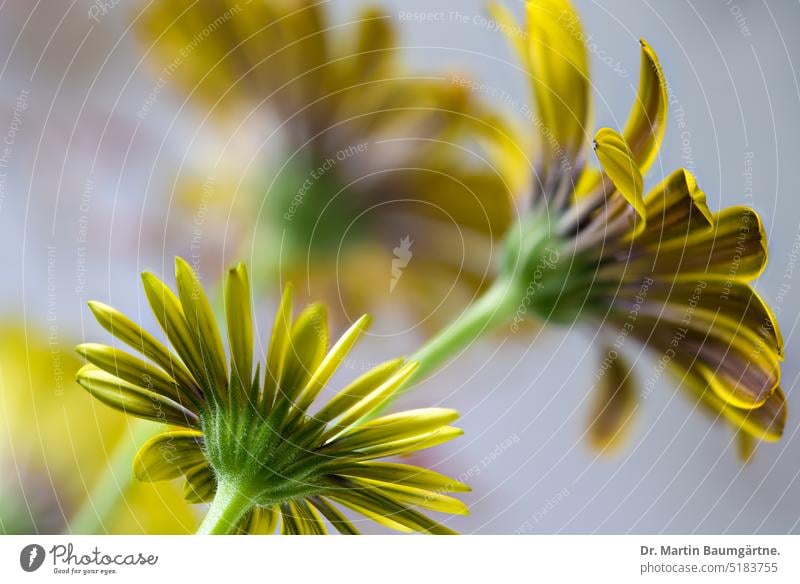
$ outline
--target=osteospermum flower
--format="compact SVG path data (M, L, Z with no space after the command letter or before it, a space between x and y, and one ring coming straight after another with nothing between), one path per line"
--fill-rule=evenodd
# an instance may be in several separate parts
M774 316L750 285L767 264L766 238L760 218L750 207L738 206L712 214L692 174L681 168L644 195L644 175L656 157L665 129L668 102L665 79L654 50L641 40L641 68L638 95L622 134L605 127L594 135L594 149L602 169L590 168L587 129L591 107L586 40L577 15L567 0L527 0L525 34L521 34L512 17L498 4L492 10L514 43L529 74L537 108L534 120L540 144L529 210L510 237L505 272L517 274L520 303L515 326L529 310L541 318L564 323L589 322L598 324L606 341L603 362L597 372L599 395L588 433L602 449L617 442L633 412L638 392L648 392L663 370L673 370L682 385L740 432L743 453L750 452L753 440L778 440L786 418L785 399L779 386L783 344ZM638 390L623 356L630 338L642 342L659 358L655 374Z
M377 459L410 453L445 442L463 433L448 424L458 417L455 411L435 408L410 411L364 420L383 405L417 367L396 358L364 374L319 408L314 402L369 323L367 315L360 319L329 349L325 307L313 304L293 320L290 289L285 292L277 312L264 365L256 364L249 278L242 263L228 273L225 289L225 311L230 359L226 358L223 342L208 301L193 270L185 261L176 259L177 295L153 275L143 274L144 287L152 309L177 355L121 313L98 302L89 303L101 326L148 358L149 362L106 345L82 344L77 350L90 362L76 374L78 382L99 400L126 413L180 428L157 435L142 447L133 464L138 479L152 481L185 477L185 497L193 503L213 502L200 532L274 533L279 523L284 534L323 534L326 530L323 517L341 533L357 533L356 527L338 510L338 504L392 529L440 534L452 532L413 507L448 513L467 514L464 503L443 493L468 490L467 486L431 470Z
M257 0L245 3L223 0L152 3L140 17L139 31L170 82L208 110L208 118L245 132L273 113L279 118L283 148L273 170L248 182L240 179L228 191L236 192L248 219L260 217L255 242L248 253L259 269L279 270L284 278L298 283L298 289L356 313L366 305L399 296L428 315L442 303L473 292L484 284L491 264L492 242L502 236L513 214L508 182L520 154L498 116L481 104L462 78L411 74L403 65L391 17L371 7L349 22L331 24L321 3L314 0ZM280 140L261 135L274 156ZM381 282L365 294L361 281Z

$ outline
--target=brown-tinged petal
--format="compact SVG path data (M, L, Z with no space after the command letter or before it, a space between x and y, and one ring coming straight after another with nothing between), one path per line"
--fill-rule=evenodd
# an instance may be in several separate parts
M594 388L595 399L589 421L588 434L592 445L601 452L618 447L622 442L629 427L637 406L636 393L629 364L614 350L606 348L602 367L598 370L603 374Z

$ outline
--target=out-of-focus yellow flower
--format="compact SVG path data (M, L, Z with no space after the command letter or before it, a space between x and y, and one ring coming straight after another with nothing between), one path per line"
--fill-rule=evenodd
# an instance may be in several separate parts
M111 412L93 406L94 402L74 387L72 380L80 365L71 348L59 342L57 328L47 335L7 323L0 334L0 418L4 430L0 445L0 502L0 533L58 533L67 528L67 523L84 504L87 493L108 464L108 454L120 443L130 439L130 428ZM164 484L155 489L150 485L135 485L121 497L118 507L109 515L103 529L109 533L184 533L196 528L196 519L173 484ZM118 476L120 484L127 482L125 476Z
M243 264L229 271L225 287L225 307L230 365L210 305L195 273L184 260L176 259L177 295L151 274L142 275L150 306L178 355L119 312L95 301L89 305L103 328L150 359L152 364L111 347L94 344L79 345L78 350L90 363L77 372L77 381L100 401L127 414L181 428L154 436L139 452L134 463L136 477L149 482L185 476L185 497L193 503L212 502L201 533L272 533L279 527L284 534L324 534L326 529L323 517L342 534L359 533L333 502L396 530L444 534L452 531L417 511L415 507L450 514L467 514L464 503L443 493L468 490L467 486L438 473L405 464L381 462L377 459L414 452L452 440L463 432L447 425L458 417L457 412L438 408L420 409L364 420L389 400L417 367L398 358L368 371L312 413L313 404L368 325L369 317L361 317L328 351L328 327L324 305L312 305L293 320L290 288L285 292L277 313L262 375L260 363L254 363L254 330L249 279Z
M578 17L568 0L527 0L525 35L504 8L494 4L492 13L507 31L530 75L537 106L535 121L540 151L532 184L532 210L511 233L505 270L521 273L524 312L530 309L541 318L563 322L592 322L600 326L606 340L603 363L597 373L599 396L589 431L593 443L602 449L617 443L637 404L637 388L622 355L629 339L642 342L660 358L654 376L667 368L676 373L680 383L744 436L742 452L749 452L752 440L779 440L786 417L785 399L779 385L783 343L773 314L749 284L762 273L767 261L766 235L758 215L749 207L733 207L713 214L706 205L706 197L688 171L679 169L645 195L643 176L656 158L665 130L668 100L662 69L652 48L642 40L639 91L623 133L605 127L594 135L594 149L602 169L590 168L588 130L591 107L586 39ZM639 392L648 392L655 383L655 376Z
M492 242L503 235L513 215L512 193L514 177L521 177L517 144L496 114L480 104L461 78L411 74L403 65L391 17L375 9L366 9L355 20L334 24L327 19L321 3L311 0L256 0L246 3L223 0L186 1L152 3L139 20L139 29L164 76L194 101L205 105L211 118L238 128L254 125L268 113L277 113L285 146L271 175L230 186L251 202L245 206L247 221L259 220L252 248L246 249L260 275L266 265L296 283L301 293L331 299L334 306L358 314L365 305L398 296L428 315L449 299L464 299L483 286L491 270ZM368 296L364 292L364 282L371 282Z

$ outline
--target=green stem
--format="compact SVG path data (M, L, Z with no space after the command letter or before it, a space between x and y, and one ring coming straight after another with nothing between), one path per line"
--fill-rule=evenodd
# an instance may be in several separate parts
M129 433L121 436L104 470L92 487L88 496L69 523L65 531L71 534L96 534L106 529L110 516L124 496L133 480L132 461L140 446L148 439L161 430L160 425L137 419L132 422Z
M510 278L498 278L483 294L452 323L423 345L409 360L419 362L419 367L407 383L424 378L444 362L468 346L482 335L490 332L502 324L510 322L522 299L519 289Z
M254 500L235 484L228 481L220 480L213 500L203 521L197 532L198 535L223 535L228 534L235 530L242 518L255 504Z

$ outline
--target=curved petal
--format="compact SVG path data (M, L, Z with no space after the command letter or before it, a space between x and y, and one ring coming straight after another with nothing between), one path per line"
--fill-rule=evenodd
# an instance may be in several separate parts
M760 407L755 409L743 409L737 408L724 401L710 388L701 374L694 369L680 372L683 377L683 386L690 390L707 407L716 415L720 415L742 432L755 439L773 442L780 440L784 431L787 414L786 397L779 386Z
M601 128L595 136L595 150L603 169L611 180L618 191L635 212L637 219L635 223L635 234L645 228L646 216L646 206L643 196L643 177L628 145L622 136L610 128Z
M186 427L196 427L199 423L198 416L186 408L171 400L154 392L135 386L112 375L92 365L86 365L77 372L76 381L98 400L114 408L134 416L163 423Z
M667 88L662 69L654 50L641 38L641 62L637 101L633 106L624 130L625 139L642 174L646 174L657 154L665 132L668 102Z
M637 407L636 394L631 373L631 367L614 351L606 349L603 354L607 356L602 369L603 375L595 389L595 402L589 422L588 434L592 445L597 449L602 451L616 448L621 444Z
M205 462L203 434L197 431L176 431L160 434L151 438L140 448L133 461L134 474L138 480L151 482L176 478L185 474L191 469Z
M151 359L179 383L181 387L189 389L199 394L199 386L183 363L151 335L123 314L112 307L96 301L89 301L88 305L100 325L114 336Z
M706 195L698 186L693 175L685 169L678 169L648 193L645 199L646 207L646 228L635 241L638 246L647 243L660 243L675 238L684 238L696 232L711 229L714 223L714 218L706 203Z
M176 382L159 368L113 347L94 343L87 343L76 346L76 351L92 364L110 374L136 386L146 388L180 403L187 398L193 398L191 394L185 395L178 386Z
M512 14L504 5L496 1L490 1L487 6L490 15L493 19L502 33L508 41L527 70L530 70L530 58L528 47L525 42L526 33L521 28Z
M643 261L652 266L652 275L674 276L678 274L685 279L693 279L711 273L726 277L733 281L747 281L755 279L761 274L767 263L767 249L766 234L758 214L749 207L740 206L726 209L714 216L714 225L712 229L690 233L685 237L678 237L647 246L640 253L650 255Z
M665 362L678 364L685 369L692 369L727 403L742 409L755 409L762 405L780 382L780 368L778 358L770 351L752 343L747 337L731 331L716 323L715 318L664 306L662 315L654 316L648 313L660 310L656 307L643 307L629 333L658 354ZM621 326L626 326L627 311L621 307L611 315L611 320Z
M723 339L728 345L735 346L756 357L765 351L773 357L770 361L776 363L783 358L783 339L774 314L751 286L742 282L732 282L719 278L709 278L694 282L678 281L669 286L665 284L651 287L648 291L647 302L642 305L641 312L665 322L670 321L678 325L696 330L702 334ZM631 287L624 287L619 291L616 301L626 301L626 306L632 307L638 293Z

